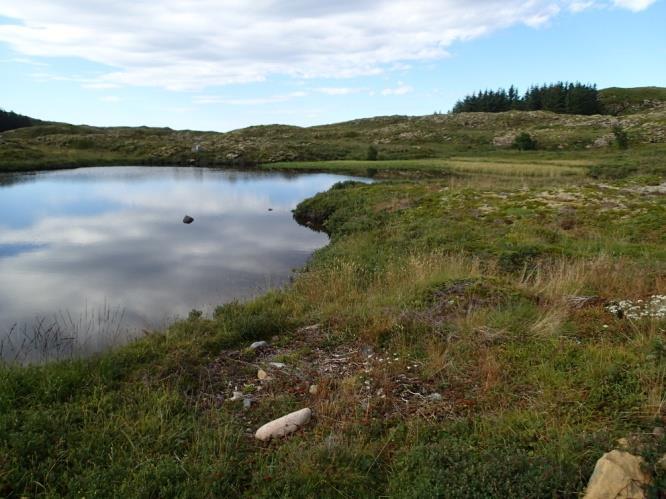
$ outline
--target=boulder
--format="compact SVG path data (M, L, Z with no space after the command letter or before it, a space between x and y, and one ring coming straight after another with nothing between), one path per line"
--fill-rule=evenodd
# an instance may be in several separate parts
M267 423L258 429L255 434L255 438L264 441L268 441L274 438L283 437L297 430L301 427L309 422L311 418L312 412L310 408L304 408Z
M194 220L191 216L187 215L183 218L183 223L186 224L191 224Z
M605 454L598 460L585 492L584 499L642 499L646 497L644 486L648 484L650 480L648 475L640 468L644 462L642 458L623 451L614 450Z
M259 341L252 343L249 348L252 350L254 350L268 347L268 343L265 341Z

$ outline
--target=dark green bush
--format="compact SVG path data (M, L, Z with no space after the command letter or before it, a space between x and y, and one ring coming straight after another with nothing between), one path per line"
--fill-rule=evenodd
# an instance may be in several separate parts
M537 144L536 140L532 138L532 137L529 133L523 132L516 137L512 145L512 147L522 151L527 150L537 150Z

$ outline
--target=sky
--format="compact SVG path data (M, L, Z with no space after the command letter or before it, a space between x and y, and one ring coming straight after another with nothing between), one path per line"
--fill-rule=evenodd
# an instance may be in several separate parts
M47 120L102 126L167 126L172 128L225 131L247 126L278 123L305 126L392 114L420 115L449 110L458 99L476 90L516 85L522 90L532 84L563 80L595 83L599 87L666 86L666 0L335 0L114 0L0 0L0 108Z

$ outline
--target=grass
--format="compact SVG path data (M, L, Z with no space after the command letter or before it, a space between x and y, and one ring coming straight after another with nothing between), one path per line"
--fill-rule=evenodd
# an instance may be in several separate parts
M662 148L653 150L608 156L510 153L394 162L372 161L379 174L397 169L413 176L371 184L343 183L298 205L295 219L326 231L332 239L296 276L291 285L248 302L223 305L209 318L199 313L119 349L92 358L25 367L6 365L0 370L0 494L7 497L125 495L137 497L255 496L259 497L576 497L584 488L596 460L621 437L636 436L654 478L653 493L665 484L666 476L653 464L666 450L664 443L649 436L653 426L665 424L666 323L657 317L633 320L610 314L605 304L622 299L638 300L666 292L665 197L642 190L665 179L659 173L618 179L615 169L630 162L643 172L658 171ZM265 445L253 439L252 432L266 421L307 405L315 411L312 423L289 438ZM366 161L319 163L321 169L364 171ZM250 409L228 399L236 388L253 397ZM269 339L271 349L250 352L248 344ZM571 296L598 296L584 306L572 304ZM256 380L258 366L270 372L270 383ZM288 363L286 369L270 369L272 360ZM308 162L271 167L312 168ZM445 172L456 175L415 175L422 171ZM601 181L582 174L594 169Z
M277 170L281 169L298 170L328 170L364 174L370 172L373 176L380 172L389 175L395 172L421 172L425 174L445 175L454 173L471 174L483 174L526 177L557 177L575 175L584 175L587 171L585 167L567 165L558 162L535 160L529 161L507 161L503 159L453 157L448 159L381 160L377 161L349 160L310 162L301 162L279 163L264 165L265 169Z

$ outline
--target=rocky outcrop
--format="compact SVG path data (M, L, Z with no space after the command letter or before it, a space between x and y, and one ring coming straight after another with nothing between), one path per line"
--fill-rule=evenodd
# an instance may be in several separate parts
M623 451L614 450L603 455L597 462L587 487L584 499L642 499L647 497L644 488L650 482L650 478L642 469L644 462L642 458Z

